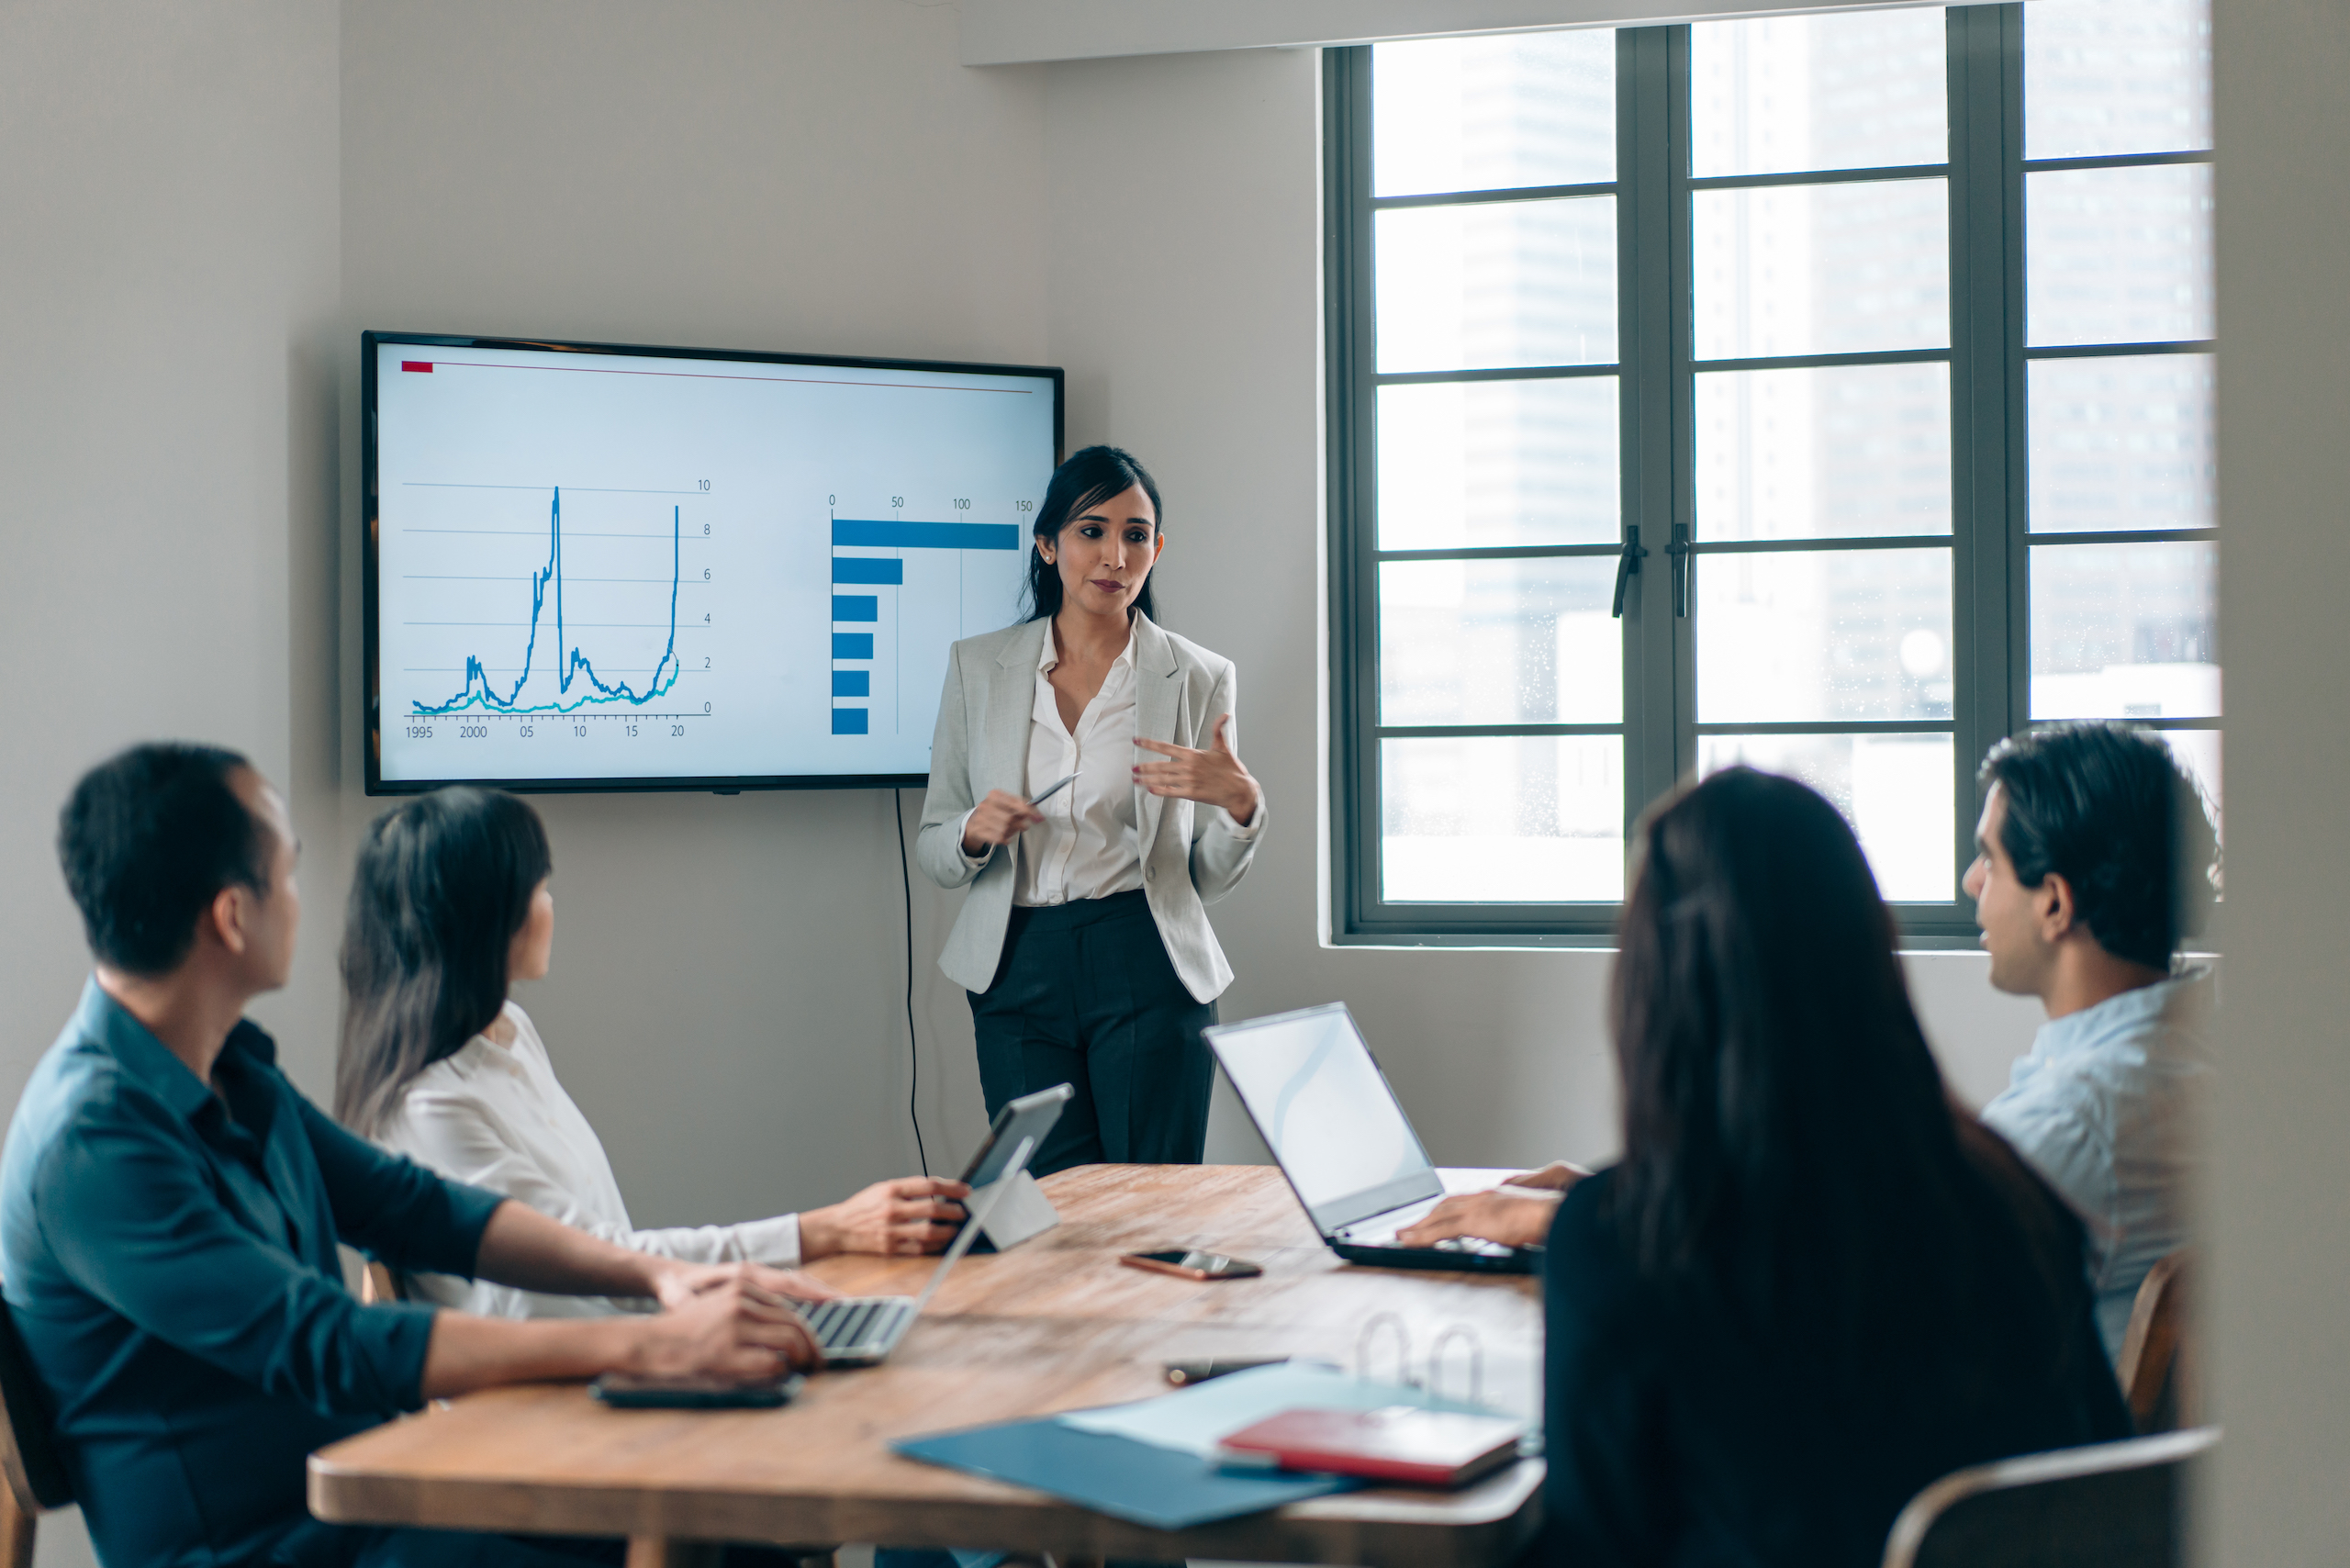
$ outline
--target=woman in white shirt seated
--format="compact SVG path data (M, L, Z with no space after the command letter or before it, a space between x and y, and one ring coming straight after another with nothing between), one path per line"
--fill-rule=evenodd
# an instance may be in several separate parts
M501 1193L620 1246L694 1262L755 1261L787 1268L838 1252L916 1253L943 1248L961 1219L962 1183L923 1177L881 1182L831 1207L738 1224L643 1230L632 1226L602 1144L556 1078L546 1048L527 1014L507 996L509 981L543 978L550 968L554 915L549 844L535 810L513 795L460 786L420 797L384 814L368 829L358 857L341 957L345 1005L336 1081L336 1115L354 1130L447 1176ZM518 1317L611 1313L625 1304L535 1293L439 1275L408 1281L412 1294L474 1313ZM811 1280L811 1296L831 1294Z
M1100 445L1077 452L1053 474L1034 521L1025 622L953 644L934 737L918 857L942 888L971 885L939 963L969 993L982 1085L991 1116L1009 1099L1067 1081L1077 1091L1031 1165L1037 1175L1094 1161L1197 1163L1203 1153L1213 1069L1201 1030L1215 1021L1214 1001L1234 977L1204 913L1245 875L1266 820L1264 795L1236 753L1234 664L1155 624L1149 576L1164 543L1158 487L1129 453Z

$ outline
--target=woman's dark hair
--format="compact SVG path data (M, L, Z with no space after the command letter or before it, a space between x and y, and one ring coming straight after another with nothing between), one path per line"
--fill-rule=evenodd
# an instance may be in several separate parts
M447 1058L496 1020L507 998L510 944L526 922L536 889L552 869L548 840L535 810L516 796L469 787L451 787L417 798L378 817L364 835L351 891L341 961L345 1002L336 1072L335 1114L343 1124L368 1137L379 1130L409 1082L432 1063Z
M2011 1325L2065 1323L2084 1298L2081 1230L2003 1144L1952 1103L1908 997L1894 924L1850 826L1829 802L1797 781L1732 767L1659 804L1636 830L1636 879L1621 918L1610 1010L1624 1091L1624 1155L1608 1193L1609 1209L1644 1277L1696 1289L1727 1305L1766 1348L1797 1343L1847 1404L1931 1394L1964 1397L1991 1376L1984 1315ZM2072 1339L2041 1338L2036 1346L2057 1376ZM1937 1390L1917 1386L1921 1359L1955 1382ZM2035 1282L2019 1301L2017 1278Z
M57 844L62 868L94 955L101 963L132 975L155 976L175 969L194 944L196 920L223 889L241 885L265 896L275 837L237 796L232 775L251 766L243 756L220 747L181 743L152 743L129 747L83 775L61 812Z
M2065 878L2073 893L2076 913L2100 946L2118 958L2165 970L2183 936L2199 933L2214 894L2215 836L2200 794L2164 745L2153 735L2118 724L2080 723L2056 726L2005 739L1992 749L1977 775L1981 787L2002 786L2006 806L1999 841L2023 886L2037 889L2052 872Z
M1049 480L1033 531L1035 541L1056 540L1074 518L1138 485L1150 501L1158 531L1163 532L1164 513L1158 491L1151 476L1131 454L1114 446L1096 445L1081 449L1060 465ZM1058 570L1032 547L1029 554L1025 622L1051 618L1062 607L1063 590ZM1133 608L1157 621L1150 580L1146 577Z

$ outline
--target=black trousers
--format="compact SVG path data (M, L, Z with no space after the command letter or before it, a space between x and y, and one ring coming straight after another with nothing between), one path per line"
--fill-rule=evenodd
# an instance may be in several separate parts
M984 1094L990 1117L1010 1099L1066 1081L1077 1091L1029 1167L1038 1176L1088 1162L1199 1164L1203 1156L1214 1062L1201 1031L1216 1021L1215 1005L1194 1001L1172 968L1143 891L1038 908L1013 907L996 977L987 991L969 994Z

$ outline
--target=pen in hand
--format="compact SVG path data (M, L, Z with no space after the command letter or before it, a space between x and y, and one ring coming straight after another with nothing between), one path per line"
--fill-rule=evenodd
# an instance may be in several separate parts
M982 857L991 846L1007 845L1030 827L1045 820L1035 805L1074 781L1077 775L1071 774L1045 788L1032 800L1024 801L1002 790L991 790L967 818L962 843L963 853L968 857Z

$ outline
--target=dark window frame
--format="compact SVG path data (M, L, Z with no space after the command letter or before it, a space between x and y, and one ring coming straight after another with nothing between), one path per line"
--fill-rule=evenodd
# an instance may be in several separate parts
M1690 176L1687 25L1617 30L1617 180L1594 185L1373 197L1371 47L1326 50L1324 77L1331 722L1333 941L1342 945L1609 946L1618 907L1615 903L1385 902L1378 896L1382 815L1380 742L1390 737L1623 734L1626 823L1695 766L1700 734L1946 733L1953 736L1953 882L1973 851L1975 765L1992 743L2029 722L2029 570L2033 545L2210 541L2217 529L2038 534L2029 532L2025 377L2031 358L2211 352L2210 341L2026 349L2023 195L2028 172L2211 162L2210 151L2025 161L2021 4L1947 9L1948 163L1707 179ZM1952 329L1949 349L1704 362L1707 370L1946 361L1952 369L1952 528L1951 534L1788 542L1693 542L1693 191L1905 177L1948 179ZM1952 554L1953 706L1949 720L1697 725L1689 580L1708 555L1777 549L1829 550L1858 547L1943 548ZM1380 386L1596 375L1619 378L1621 535L1617 544L1390 551L1377 549L1376 403ZM1382 725L1379 721L1378 571L1384 560L1537 558L1617 556L1626 575L1622 724ZM1372 232L1379 209L1613 194L1618 228L1618 360L1614 364L1377 375ZM1956 887L1949 902L1895 904L1906 947L1971 947L1976 940L1971 903ZM2219 729L2217 718L2132 721L2165 729Z

